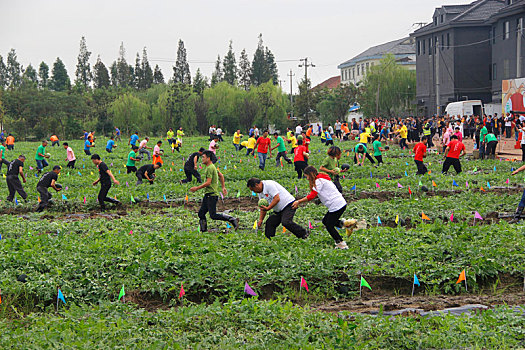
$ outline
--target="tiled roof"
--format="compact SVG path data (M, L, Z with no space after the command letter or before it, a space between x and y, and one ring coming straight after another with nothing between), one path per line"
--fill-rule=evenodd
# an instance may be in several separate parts
M350 65L357 62L364 60L368 58L380 58L386 54L403 55L415 55L415 43L414 39L409 37L404 38L400 39L372 47L366 50L360 54L356 56L351 59L344 62L337 67L339 68Z
M341 79L341 77L339 76L335 76L328 79L314 87L314 89L320 89L325 88L332 89L336 88L340 85Z

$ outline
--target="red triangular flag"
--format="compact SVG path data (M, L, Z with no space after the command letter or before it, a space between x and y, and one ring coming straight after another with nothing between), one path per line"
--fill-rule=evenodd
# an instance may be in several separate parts
M309 290L308 289L308 286L306 281L301 275L301 278L300 287L304 287L308 293Z
M180 299L186 294L184 288L183 289L183 285L181 282L181 287L179 295L179 299Z

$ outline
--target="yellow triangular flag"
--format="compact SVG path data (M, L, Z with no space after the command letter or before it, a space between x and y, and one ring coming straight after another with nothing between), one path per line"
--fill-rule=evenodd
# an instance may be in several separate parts
M425 220L431 221L430 220L430 219L426 214L422 213L422 219Z
M397 225L399 221L399 215L396 215L395 222Z
M93 175L93 172L91 172L91 175Z
M257 220L255 220L253 227L253 229L257 229Z
M185 196L185 201L188 202L189 200L188 195Z

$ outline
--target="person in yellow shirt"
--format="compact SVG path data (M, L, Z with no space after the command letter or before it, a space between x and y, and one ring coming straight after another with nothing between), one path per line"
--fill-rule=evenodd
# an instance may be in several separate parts
M290 141L290 139L293 134L294 134L290 127L288 127L287 130L286 137L288 141L289 143Z
M288 139L288 140L291 144L292 154L297 146L297 140L296 136L292 133L292 134Z
M400 122L401 127L395 132L398 133L400 137L400 141L399 144L401 148L403 150L408 147L407 144L407 138L408 130L404 122Z
M166 140L167 140L169 145L171 145L175 143L175 139L174 136L175 134L172 128L169 128L169 129L166 134L167 135Z
M177 129L177 142L178 140L181 146L182 143L182 137L185 135L181 126L178 131Z
M240 132L240 130L238 130L234 133L233 138L233 144L237 152L238 151L240 150L241 139L243 135Z
M247 142L246 149L247 147L247 151L246 156L253 154L255 145L256 144L256 140L254 136L255 135L251 135Z
M371 134L369 132L365 131L360 134L360 141L358 142L365 144L369 143L368 142L369 137L371 137Z

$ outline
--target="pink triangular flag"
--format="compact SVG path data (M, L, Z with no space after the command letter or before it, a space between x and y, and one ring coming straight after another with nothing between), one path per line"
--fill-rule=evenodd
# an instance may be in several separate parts
M509 178L507 178L506 183L507 184L509 184Z
M131 229L129 233L131 236L133 233L133 231Z
M30 168L28 169L33 170L33 167L31 166L28 167Z
M398 181L397 187L398 185L398 188L403 188L403 187Z
M300 287L304 287L308 293L309 290L308 289L308 286L306 281L301 275L301 278Z
M313 228L310 220L309 222L309 229L312 229Z
M454 219L453 211L450 216L450 221L452 222Z
M65 188L66 192L68 190L68 186L66 186Z
M380 186L376 181L376 188L380 188Z
M466 188L469 188L469 184L467 180L466 183Z
M244 292L249 295L253 296L257 296L257 295L253 290L248 284L249 283L245 282Z
M84 199L83 203L86 204L86 197L84 195Z
M480 214L476 211L475 212L474 218L475 217L477 219L483 220L483 219Z

